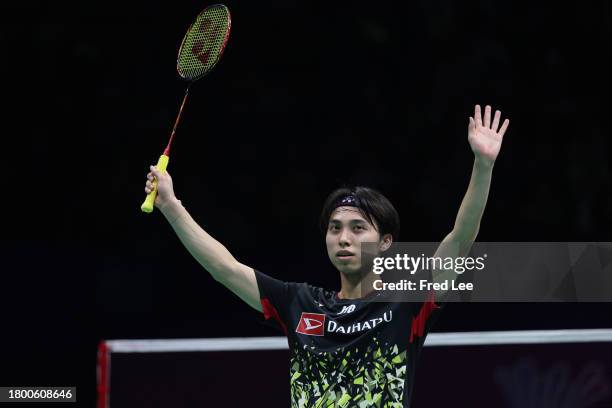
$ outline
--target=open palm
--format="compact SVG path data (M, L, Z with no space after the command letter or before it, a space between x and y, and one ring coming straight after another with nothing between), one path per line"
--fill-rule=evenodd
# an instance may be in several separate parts
M468 136L468 140L473 151L476 157L483 159L491 163L495 161L500 150L503 138L509 124L509 120L505 119L500 129L499 127L501 112L497 110L492 122L491 121L491 108L488 104L485 108L484 118L482 118L480 105L475 105L474 117L469 119Z

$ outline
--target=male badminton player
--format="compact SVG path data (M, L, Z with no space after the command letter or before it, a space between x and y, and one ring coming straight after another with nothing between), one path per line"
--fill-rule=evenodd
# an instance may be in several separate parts
M327 290L304 283L283 282L239 262L230 252L197 224L174 194L171 176L152 167L144 190L147 194L152 190L154 176L158 181L158 193L155 204L167 219L186 248L212 276L268 319L274 320L287 336L290 349L290 394L292 407L409 407L417 359L431 325L441 310L441 292L426 302L371 302L372 292L363 287L365 277L360 271L361 243L375 242L381 254L399 235L399 217L391 203L380 193L367 187L341 188L330 194L323 207L322 222L329 258L339 272L340 287L338 291ZM491 122L491 106L485 106L484 117L478 104L468 126L468 140L475 157L471 178L452 229L442 242L456 245L445 246L444 256L466 256L477 235L487 200L493 167L509 123L507 119L499 127L501 114L498 110ZM448 253L449 248L456 248L455 253Z

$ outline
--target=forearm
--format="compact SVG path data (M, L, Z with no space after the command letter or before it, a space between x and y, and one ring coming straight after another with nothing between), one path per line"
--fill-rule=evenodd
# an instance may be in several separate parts
M478 233L481 221L486 205L489 192L492 175L493 163L476 158L474 163L471 177L467 191L463 199L456 218L452 234L454 240L463 243L472 243L475 239Z
M441 258L451 257L452 258L466 256L469 252L474 241L478 233L481 219L485 208L488 196L492 174L492 169L493 165L476 159L474 163L470 182L466 193L463 199L456 218L453 230L443 239L434 256ZM458 277L453 269L438 269L432 271L432 275L434 281L440 283L454 280ZM436 298L441 299L446 291L436 291Z
M217 241L199 226L183 206L179 200L175 200L172 202L160 209L174 230L180 240L193 257L217 280L223 280L224 276L238 263L232 255L222 244Z

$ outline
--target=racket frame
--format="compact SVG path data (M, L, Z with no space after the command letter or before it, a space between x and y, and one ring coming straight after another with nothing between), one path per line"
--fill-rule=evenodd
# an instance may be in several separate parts
M192 85L196 81L206 76L214 69L221 59L225 50L226 46L228 42L231 30L231 14L227 6L220 4L214 4L203 9L189 26L181 42L177 56L177 60L176 67L178 75L184 80L189 82L188 87ZM215 62L211 67L198 77L190 79L183 76L180 72L180 56L186 40L194 25L198 20L200 16L208 10L216 7L220 7L224 8L227 14L227 27L223 41Z

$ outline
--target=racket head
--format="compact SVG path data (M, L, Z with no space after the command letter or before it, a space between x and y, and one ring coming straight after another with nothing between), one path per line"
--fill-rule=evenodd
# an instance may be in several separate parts
M222 4L216 4L207 7L203 10L200 13L189 27L183 39L178 53L177 62L177 72L183 78L190 81L195 81L210 73L220 59L225 49L229 36L231 28L231 16L228 8Z

